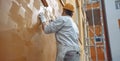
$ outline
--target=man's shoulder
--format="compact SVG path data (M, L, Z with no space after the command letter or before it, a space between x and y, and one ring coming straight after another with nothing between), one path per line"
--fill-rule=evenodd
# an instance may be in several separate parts
M66 21L71 20L71 17L67 16L60 16L58 17L57 18L57 19L62 20L66 22Z
M57 17L57 19L64 19L66 17L64 16L61 16Z
M59 16L58 18L57 16L57 21L65 21L65 17L63 16Z
M68 16L58 16L60 17L56 17L59 18L72 18Z

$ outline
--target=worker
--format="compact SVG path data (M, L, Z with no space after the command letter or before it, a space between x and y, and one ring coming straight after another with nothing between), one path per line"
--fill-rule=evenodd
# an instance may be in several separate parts
M43 29L46 34L53 33L55 33L55 37L57 41L57 54L56 61L80 61L80 54L79 52L80 50L78 36L79 38L79 32L77 27L72 18L74 10L74 9L73 5L72 5L68 3L67 2L63 8L62 16L59 17L53 21L48 24L46 24L46 19L44 15L42 14L44 13L40 13L39 15L40 21L41 19Z

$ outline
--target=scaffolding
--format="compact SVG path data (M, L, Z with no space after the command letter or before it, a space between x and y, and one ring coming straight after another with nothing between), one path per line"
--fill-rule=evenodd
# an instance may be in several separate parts
M91 20L92 25L90 25L90 22L89 22L87 17L85 21L84 23L85 25L84 26L85 34L84 32L85 36L84 48L85 47L84 49L85 53L85 61L108 61L107 58L106 47L106 43L104 31L103 16L102 8L102 4L101 0L85 0L84 5L84 7L82 7L86 10L84 10L85 12L89 10L91 11L91 16L92 20L91 18L92 22ZM98 24L100 25L96 24L95 16L95 12L94 14L95 9L99 9L99 13L100 17L99 15L100 20L100 24ZM99 58L99 54L101 50L102 53L103 51L104 60L100 60ZM100 30L98 31L100 31L99 35L97 34L96 29L98 26ZM94 3L99 3L99 6L98 7L94 7ZM89 4L90 8L88 9L87 5ZM91 52L95 51L94 54ZM95 54L95 58L93 55ZM91 36L92 33L93 36ZM98 49L100 50L99 52ZM86 15L87 16L87 12ZM94 59L92 58L94 57Z

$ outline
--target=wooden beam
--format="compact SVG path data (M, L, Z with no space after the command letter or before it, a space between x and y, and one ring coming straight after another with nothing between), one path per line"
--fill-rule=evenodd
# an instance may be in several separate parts
M108 61L112 61L112 57L111 53L110 42L108 32L107 19L106 15L105 4L104 0L101 0L102 4L102 7L103 11L102 9L103 14L103 18L104 28L105 37L106 43L107 55L107 57Z
M94 8L98 8L100 5L100 3L98 2L94 3L93 2L93 6L92 4L87 4L87 8L86 6L87 10Z
M62 6L64 7L65 3L61 0L59 0Z
M44 6L47 7L48 7L48 4L46 0L41 0Z

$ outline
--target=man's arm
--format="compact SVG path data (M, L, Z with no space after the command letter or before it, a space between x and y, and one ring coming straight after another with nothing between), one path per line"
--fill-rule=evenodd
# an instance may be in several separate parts
M61 19L57 19L55 20L52 22L51 22L48 24L44 26L44 32L48 34L49 33L54 33L59 31L64 25L64 21Z
M44 31L44 27L46 26L46 19L43 13L40 13L39 16L39 18L42 23L42 28Z
M46 20L43 14L40 13L39 18L40 18L42 23L42 27L44 31L44 32L48 34L49 33L53 33L58 31L64 24L64 20L63 20L60 18L56 19L55 21L51 22L48 24L46 24Z
M44 21L42 24L42 28L44 31L44 27L47 25Z

